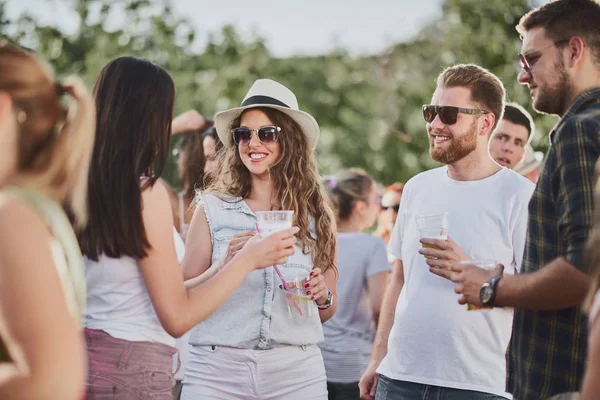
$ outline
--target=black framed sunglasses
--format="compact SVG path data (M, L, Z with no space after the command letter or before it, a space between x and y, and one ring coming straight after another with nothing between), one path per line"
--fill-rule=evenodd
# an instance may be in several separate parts
M395 204L397 205L389 206L381 206L382 210L386 211L390 209L392 209L397 213L399 212L400 204Z
M264 144L270 144L276 142L278 139L278 134L281 130L281 128L277 126L264 126L258 129L251 129L247 127L239 127L231 130L233 137L233 139L236 145L247 145L250 143L252 136L252 132L256 130L259 140Z
M458 117L458 113L471 114L469 115L486 114L490 113L487 110L462 108L451 106L423 105L423 115L426 122L430 123L434 120L436 116L439 116L441 122L446 125L452 125L456 123Z
M548 44L537 49L530 51L526 53L518 53L519 61L521 69L527 73L531 73L532 66L532 62L530 60L534 54L539 53L543 50L551 46L558 46L563 43L571 41L569 39L563 39Z

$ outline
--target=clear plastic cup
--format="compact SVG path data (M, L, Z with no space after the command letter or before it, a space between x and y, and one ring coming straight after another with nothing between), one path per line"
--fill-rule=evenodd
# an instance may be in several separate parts
M415 218L421 239L427 238L430 239L435 239L447 241L448 239L448 226L449 228L448 217L449 213L425 215L417 215ZM428 244L423 244L422 248L431 248L440 250L440 248L436 246ZM430 256L424 256L427 258L433 258Z
M311 296L307 295L304 286L308 281L309 275L307 274L296 274L294 275L287 275L284 277L289 288L289 294L285 289L281 289L283 292L283 298L286 303L289 317L296 320L305 320L312 316L313 310Z
M256 212L258 229L263 237L291 228L292 226L293 215L294 211L286 210L279 211L260 211Z

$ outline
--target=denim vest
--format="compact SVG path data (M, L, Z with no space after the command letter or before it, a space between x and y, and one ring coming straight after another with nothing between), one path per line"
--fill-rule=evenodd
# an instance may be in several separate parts
M315 302L310 302L311 314L306 320L296 320L289 317L284 292L278 286L282 283L272 266L265 269L252 271L223 305L214 313L194 328L191 334L189 343L196 346L207 345L215 345L249 349L264 350L285 345L309 345L323 342L323 333L319 313ZM233 234L256 229L256 215L241 198L221 197L210 195L201 195L200 202L204 207L210 229L212 246L212 265L223 259ZM308 274L312 269L312 258L310 254L303 254L302 249L296 245L295 254L288 259L288 263L278 266L284 276L294 274Z

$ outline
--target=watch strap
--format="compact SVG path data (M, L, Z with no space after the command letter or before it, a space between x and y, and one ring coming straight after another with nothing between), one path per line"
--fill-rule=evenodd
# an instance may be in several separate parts
M333 294L330 289L328 289L328 293L327 300L325 304L321 305L315 302L315 304L317 304L318 309L327 309L331 307L333 298Z

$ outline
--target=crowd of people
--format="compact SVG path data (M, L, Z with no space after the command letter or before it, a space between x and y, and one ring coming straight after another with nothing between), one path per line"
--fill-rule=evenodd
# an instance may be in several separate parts
M350 400L440 399L592 400L600 398L600 70L600 3L596 0L555 0L527 12L516 27L522 39L518 81L529 88L534 111L560 117L548 136L551 144L546 156L531 147L536 130L532 117L522 105L508 102L503 82L483 65L457 64L444 68L423 114L431 158L442 166L384 187L364 170L351 167L322 178L316 159L320 130L318 122L300 107L292 90L271 79L256 79L239 105L208 118L193 109L174 117L175 89L169 72L145 59L123 56L110 61L99 73L91 92L77 76L58 83L48 65L30 52L3 41L0 46L0 399L195 399ZM174 150L181 184L178 191L161 178L175 134L179 139Z

